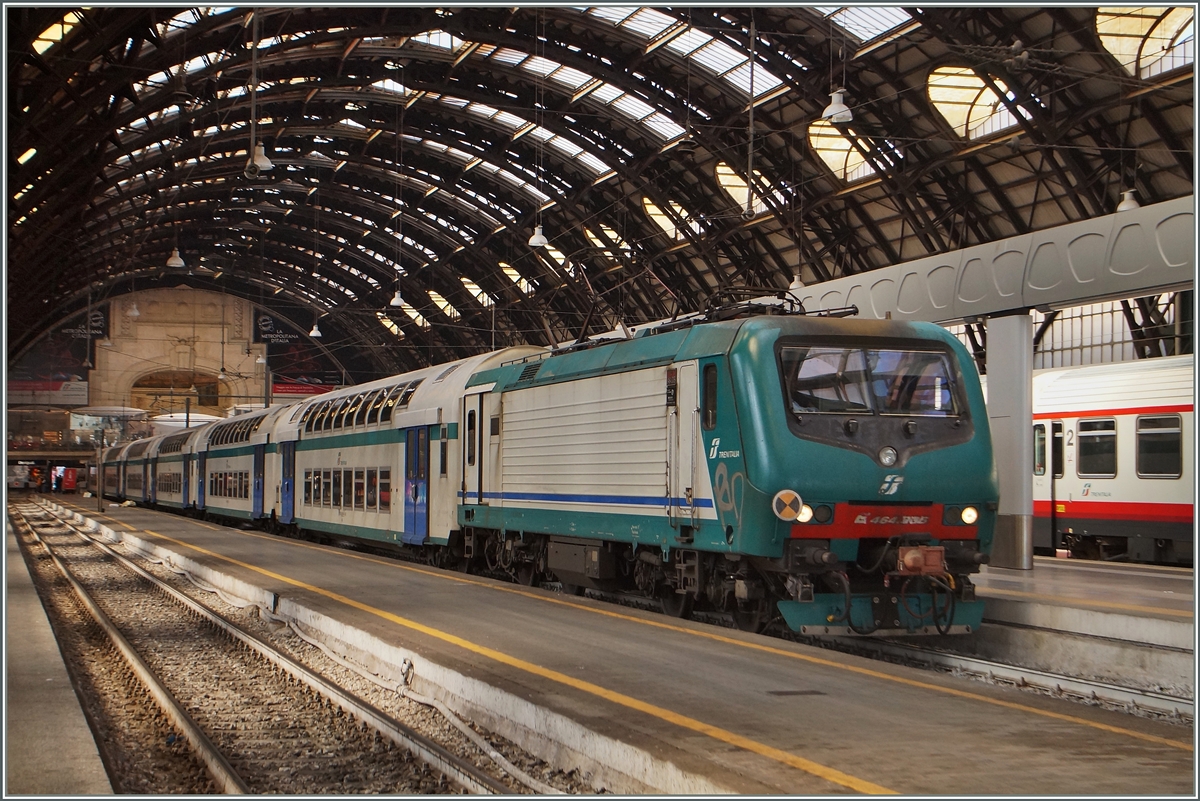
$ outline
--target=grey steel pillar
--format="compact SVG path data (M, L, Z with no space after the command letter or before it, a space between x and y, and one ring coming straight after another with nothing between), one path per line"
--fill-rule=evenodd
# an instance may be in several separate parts
M986 322L986 354L988 397L987 405L1000 491L999 509L991 564L1000 567L1030 570L1033 566L1032 524L1033 520L1032 478L1033 452L1032 427L1032 324L1027 312L990 318Z

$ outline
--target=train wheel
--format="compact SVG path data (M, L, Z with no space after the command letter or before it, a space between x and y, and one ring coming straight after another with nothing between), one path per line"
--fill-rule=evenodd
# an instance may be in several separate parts
M532 563L520 563L516 568L515 574L516 582L524 586L533 586L538 575L536 564Z
M732 611L733 620L736 628L742 631L753 633L760 633L768 621L768 612L766 603L760 601L748 603L744 606L740 602Z
M673 587L667 585L659 589L659 596L664 613L672 617L683 619L690 618L693 606L694 596L690 593L677 593Z

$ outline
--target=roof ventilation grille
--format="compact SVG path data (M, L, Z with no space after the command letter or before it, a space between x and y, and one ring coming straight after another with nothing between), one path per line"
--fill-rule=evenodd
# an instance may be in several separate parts
M525 365L520 375L517 380L518 383L532 380L535 376L542 365L542 361L535 361Z

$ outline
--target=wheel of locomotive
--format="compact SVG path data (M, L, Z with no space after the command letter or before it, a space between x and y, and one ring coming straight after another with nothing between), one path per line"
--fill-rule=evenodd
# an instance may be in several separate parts
M735 626L739 630L752 633L759 633L764 629L770 618L770 610L768 602L764 599L752 601L738 601L731 612Z
M693 606L694 596L690 593L676 593L675 588L664 584L658 591L659 599L662 605L663 612L669 616L682 619L690 618Z
M536 563L528 562L522 562L517 565L515 571L515 578L518 584L525 586L532 586L535 584L538 574Z

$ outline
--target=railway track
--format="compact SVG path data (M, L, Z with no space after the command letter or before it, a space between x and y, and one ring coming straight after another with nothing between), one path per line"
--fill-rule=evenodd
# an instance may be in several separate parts
M565 781L552 786L526 774L472 729L457 737L454 751L326 677L311 670L288 654L135 564L77 528L33 505L9 508L20 544L42 593L51 617L91 628L91 634L64 646L64 655L74 654L76 683L101 691L119 689L114 700L85 708L119 792L171 792L294 793L379 792L404 794L465 791L475 793L567 792L580 789ZM156 776L121 775L124 767L135 771L138 763L151 766ZM84 608L93 622L81 623ZM275 632L290 634L276 623ZM258 621L270 631L270 621Z
M781 620L773 620L764 628L763 634L875 659L923 669L949 672L965 678L1010 686L1026 691L1058 697L1084 704L1100 706L1111 710L1190 725L1194 719L1194 704L1192 699L1027 668L955 653L951 650L870 638L816 637L795 634L782 625ZM653 599L588 590L584 594L598 600L662 613L661 605ZM697 610L691 617L701 622L728 628L737 628L731 616L723 613ZM337 541L335 546L363 550L362 544ZM552 582L540 584L544 589L559 590L561 585ZM396 557L390 550L386 555Z

